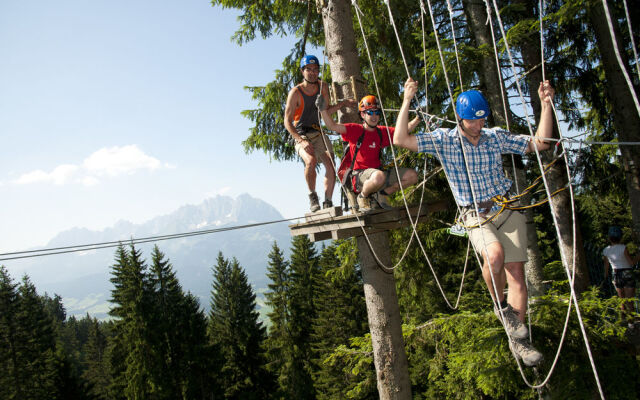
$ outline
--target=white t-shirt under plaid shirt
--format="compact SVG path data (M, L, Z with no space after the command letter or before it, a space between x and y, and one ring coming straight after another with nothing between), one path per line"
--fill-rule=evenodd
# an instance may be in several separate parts
M418 152L427 153L441 157L441 162L449 178L452 191L457 203L461 206L468 206L473 204L473 199L469 183L470 176L476 196L477 203L484 202L497 195L504 195L511 187L512 181L506 178L502 164L502 154L515 154L524 155L528 147L531 137L526 135L514 135L498 128L488 129L482 129L482 134L477 146L472 145L466 137L462 136L469 168L469 177L467 173L457 128L451 129L440 129L430 132L416 134L418 148Z

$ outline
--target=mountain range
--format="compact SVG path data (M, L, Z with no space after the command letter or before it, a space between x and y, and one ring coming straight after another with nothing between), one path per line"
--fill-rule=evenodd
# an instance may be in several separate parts
M255 290L260 293L267 285L266 270L268 260L267 256L275 241L288 258L291 239L287 222L282 222L238 229L233 227L282 220L282 216L274 207L259 199L244 194L234 198L220 195L206 200L197 205L186 205L169 214L156 217L142 224L134 224L127 221L119 221L111 227L98 231L81 228L74 228L60 233L50 240L46 248L122 240L124 244L134 238L225 228L229 230L208 234L155 242L170 261L184 290L189 291L199 297L203 307L208 310L212 281L212 270L219 252L227 259L236 258L244 269ZM109 307L111 284L109 280L111 268L114 262L115 248L110 248L74 253L31 258L5 264L15 281L27 274L41 294L46 292L51 296L57 294L61 296L68 315L83 315L87 313L100 319L106 318ZM142 251L144 259L149 260L153 243L135 245Z

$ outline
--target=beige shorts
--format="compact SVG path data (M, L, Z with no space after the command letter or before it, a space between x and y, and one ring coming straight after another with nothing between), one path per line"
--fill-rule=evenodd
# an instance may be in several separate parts
M517 262L527 262L527 228L525 216L520 211L504 210L501 214L497 216L489 222L481 225L481 227L467 228L471 242L476 250L481 254L486 246L496 241L500 242L503 248L505 257L504 263ZM467 210L463 215L461 219L466 226L470 226L477 225L478 221L475 210ZM496 213L489 213L488 215L480 217L480 221L484 221Z
M364 170L360 170L357 175L356 183L358 192L362 191L363 184L377 171L381 170L373 168L369 168ZM390 169L381 171L385 174L385 185L380 189L384 189L397 183L398 182L397 175L395 171L395 167ZM398 168L398 171L401 178L404 174L410 169L408 168Z
M309 141L313 145L314 149L314 155L316 158L318 163L322 163L323 158L327 151L327 147L328 145L330 156L333 160L334 154L332 145L330 140L326 134L318 132L312 132L305 135L301 135L302 138ZM296 152L299 156L301 151L305 151L303 147L303 141L295 145Z

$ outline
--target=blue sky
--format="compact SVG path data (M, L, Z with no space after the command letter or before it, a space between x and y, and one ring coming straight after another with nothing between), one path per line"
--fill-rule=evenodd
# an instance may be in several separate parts
M185 204L196 204L213 195L249 193L274 205L285 217L300 217L309 209L301 163L272 162L262 152L245 154L241 145L252 125L239 112L255 106L244 87L268 83L293 43L293 38L260 39L240 47L229 39L237 27L236 12L213 7L205 0L155 1L57 0L1 1L0 6L0 136L3 142L0 163L0 252L15 251L44 244L58 232L77 226L100 230L122 219L137 223L170 212ZM336 190L333 202L340 201Z

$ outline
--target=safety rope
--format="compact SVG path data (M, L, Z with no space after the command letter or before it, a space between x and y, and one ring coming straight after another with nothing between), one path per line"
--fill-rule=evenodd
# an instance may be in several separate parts
M409 243L415 237L417 242L423 253L438 287L445 301L450 308L457 309L460 298L459 296L453 306L447 298L436 274L432 264L420 239L417 230L418 219L414 222L409 212L408 205L397 166L395 163L395 170L398 180L404 204L412 229L412 234ZM378 97L381 98L379 87L377 81L373 64L368 44L360 15L364 15L358 6L356 0L351 0L355 9L369 61ZM387 118L381 103L382 115L386 125L388 126ZM395 149L391 145L391 149L394 161L396 160ZM398 266L404 257L404 253L402 258L395 264L394 269ZM422 198L424 195L424 185L420 201L422 204ZM373 253L375 254L374 250L369 241L368 242ZM405 66L408 74L408 68L405 61ZM461 288L464 280L464 277L461 281ZM426 158L424 171L426 172ZM404 60L404 54L402 56ZM389 140L391 141L390 135Z
M489 25L492 39L492 45L496 62L496 69L498 77L499 87L503 109L503 114L507 131L511 133L510 125L509 110L506 104L507 103L503 77L502 74L502 69L500 64L494 29L493 28L493 23L491 17L491 8L486 0L485 1L485 6L487 14L487 21L484 23ZM512 153L510 156L511 160L514 180L516 189L516 193L520 193L520 185L516 165L515 157Z
M479 212L477 199L471 178L469 175L469 171L468 160L465 148L461 145L465 167L470 187L478 224L480 224L480 212ZM492 296L492 301L495 309L498 309L502 320L504 320L503 310L498 305L497 295L498 291L494 277L493 268L491 261L485 257L490 271L490 274L494 296ZM443 59L441 47L438 46L443 70L449 92L451 104L454 104L454 102L446 72L446 66ZM437 36L437 31L430 0L428 0L430 14L432 22L434 34L436 37L436 42L439 43ZM525 382L529 385L519 360L512 348L511 351L515 359L521 374ZM456 127L459 137L460 143L464 143L459 125L459 121L456 120ZM480 230L485 249L487 244L483 229ZM474 247L476 257L480 266L482 265L480 262L478 254L479 250ZM509 341L512 341L509 333L505 327L505 332ZM438 153L438 156L441 163L442 161ZM402 43L398 40L400 47ZM422 7L423 11L424 13L424 7Z
M557 215L553 202L549 202L558 240L561 245L560 252L562 263L570 283L570 289L571 293L570 300L574 302L576 313L581 331L600 395L604 399L602 389L597 371L582 318L574 287L576 251L575 246L573 246L572 274L570 271L564 250L566 246L562 237L556 215ZM516 86L521 100L527 123L531 136L533 136L533 131L529 119L528 112L525 106L525 100L522 92L511 52L504 29L496 0L492 0L493 5L501 32L504 39L505 47L515 79ZM570 201L572 209L573 227L573 244L576 239L575 222L575 205L567 155L563 151L569 184ZM549 186L545 175L542 174L547 197L551 197ZM534 146L536 157L541 168L543 164L541 158L538 148ZM552 101L550 103L557 121L557 113Z
M624 63L622 60L618 46L617 40L613 26L607 0L602 0L603 5L608 26L609 29L615 55L620 68L624 76L635 105L639 116L640 116L640 104L634 88ZM630 30L630 36L633 36L633 34ZM636 63L637 61L637 55L636 57Z
M636 64L636 70L638 75L638 79L640 79L640 65L636 48L631 21L626 0L623 0L623 2L628 29L631 45L633 51L635 64Z
M391 266L387 266L379 257L374 248L364 226L365 225L361 220L358 212L353 212L357 220L373 256L379 268L386 273L392 273L402 262L408 253L408 249L410 248L414 235L411 236L404 250L402 255L395 265ZM416 216L415 226L417 225L422 207L423 200L423 196L421 196ZM328 138L324 134L322 126L320 124L320 130L325 148L329 148L330 143L327 143ZM333 158L329 156L336 178L339 178L337 174L337 169ZM408 206L405 201L405 209L412 225L414 224ZM350 190L343 186L339 179L337 179L340 183L340 187L348 201L347 191ZM401 190L402 190L402 182L396 165L396 172ZM326 53L323 65L326 73ZM377 81L375 77L375 71L372 71L374 78L377 88ZM379 95L378 100L382 106L382 101ZM393 153L394 163L395 166L395 153ZM387 133L390 141L391 141L388 130ZM318 108L318 114L320 118L320 111ZM320 89L320 95L322 93Z
M460 64L456 38L454 25L453 20L453 9L450 0L446 0L450 23L453 42L456 61L459 81L460 89L461 92L464 91L464 88L461 69Z

